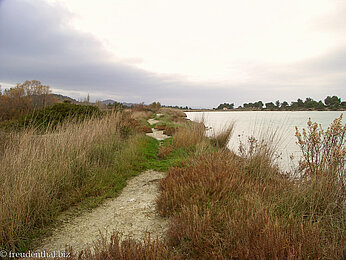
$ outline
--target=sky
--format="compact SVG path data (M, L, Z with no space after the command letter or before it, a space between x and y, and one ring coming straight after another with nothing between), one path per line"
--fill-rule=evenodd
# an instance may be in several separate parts
M322 100L329 95L336 95L346 100L346 1L342 0L241 0L103 0L93 1L71 0L0 0L0 84L5 88L24 81L34 79L51 86L53 92L77 98L84 98L89 94L92 100L113 99L122 102L149 103L157 101L167 105L173 105L211 108L225 102L241 105L245 102L285 100L289 102L302 98L310 97L316 100Z

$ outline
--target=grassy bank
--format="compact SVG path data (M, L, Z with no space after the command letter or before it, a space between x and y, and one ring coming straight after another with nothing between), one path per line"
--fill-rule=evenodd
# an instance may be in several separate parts
M120 235L115 233L110 241L98 241L93 251L87 249L79 256L71 257L82 259L270 259L338 259L343 258L345 230L344 183L344 160L345 156L344 137L346 127L339 118L324 132L311 121L303 132L297 131L297 139L304 155L300 164L300 177L294 179L281 173L275 163L271 145L252 138L247 143L243 143L241 157L224 148L232 132L232 124L218 135L206 138L204 124L184 122L176 111L164 109L156 111L163 114L160 118L147 111L139 111L107 114L101 118L94 118L83 122L63 125L56 130L42 135L37 135L30 130L12 134L9 138L3 138L0 175L2 182L1 190L0 227L1 246L5 248L22 247L39 228L52 222L60 212L75 204L91 206L98 204L103 198L116 195L125 185L126 179L148 168L167 172L167 177L160 182L161 193L157 201L157 209L162 217L169 217L170 226L165 240L159 241L148 237L142 242L129 239L120 242ZM145 126L148 116L163 121L156 125L174 129L172 138L161 143L134 131Z
M119 235L115 234L112 239L112 243L101 241L97 244L94 252L87 250L81 258L106 259L342 259L344 253L345 221L344 194L344 159L345 155L344 136L346 128L338 118L325 132L319 129L317 125L309 122L306 130L296 133L304 156L300 164L301 176L294 179L282 174L275 165L270 146L260 141L249 139L249 144L243 144L243 156L238 156L218 145L226 138L222 135L211 140L204 137L204 129L197 124L187 126L178 130L170 143L164 145L162 149L168 149L167 156L180 149L187 151L186 162L182 167L169 168L167 177L160 182L161 194L157 201L157 207L161 215L170 219L170 227L164 241L146 239L144 243L132 240L120 242Z

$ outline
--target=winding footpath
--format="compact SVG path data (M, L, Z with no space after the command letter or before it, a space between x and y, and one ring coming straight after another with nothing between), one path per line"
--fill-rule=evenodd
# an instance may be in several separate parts
M127 185L118 197L106 200L102 205L90 211L83 213L79 216L63 221L63 224L54 230L52 235L43 240L35 251L42 251L44 250L48 252L65 250L68 246L72 247L74 252L79 252L84 248L92 246L94 242L102 237L109 238L113 231L117 231L123 234L123 238L130 237L137 239L142 240L147 232L150 232L152 238L162 238L167 228L167 220L161 217L157 214L155 201L159 194L158 181L165 177L165 173L148 170L144 172L128 181ZM163 140L169 137L162 133L164 132L153 129L153 133L147 134L158 140ZM154 124L150 120L149 124Z

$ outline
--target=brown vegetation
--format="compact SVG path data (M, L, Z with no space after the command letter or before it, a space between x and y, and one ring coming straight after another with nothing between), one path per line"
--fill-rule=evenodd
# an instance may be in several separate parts
M157 201L157 207L161 215L170 218L170 227L165 241L152 240L148 237L142 242L129 239L121 242L119 234L115 233L110 241L100 240L92 251L87 248L81 255L72 257L82 259L338 259L343 258L345 213L344 160L345 156L344 137L346 130L339 117L325 132L309 120L307 130L297 131L298 142L304 155L300 164L302 173L294 179L282 174L275 163L275 144L251 138L239 147L240 157L225 148L232 132L233 124L211 139L206 138L204 123L189 123L175 129L172 143L159 148L159 158L163 159L177 150L183 150L189 157L183 167L169 168L166 179L160 180L161 194ZM0 237L4 237L1 244L6 246L15 244L15 239L37 225L44 224L57 207L67 206L78 200L88 186L83 179L95 176L87 169L112 162L109 146L119 150L122 132L134 126L138 128L138 120L129 116L121 119L117 113L101 119L95 119L84 123L77 128L63 127L56 133L37 138L31 132L15 136L1 158L0 178L5 181L1 184L0 225ZM127 157L130 166L136 144L134 139ZM160 108L173 117L176 112ZM137 112L145 111L138 108Z
M227 146L231 137L234 127L234 123L231 123L223 129L217 134L215 132L211 138L210 138L213 145L214 145L219 148L227 148Z
M156 130L163 131L165 130L167 126L164 124L159 124L161 125L157 125L154 127Z
M187 124L183 127L179 127L174 134L173 143L174 147L177 148L192 148L206 140L205 135L205 127L203 123L193 123L191 124Z
M182 110L170 108L162 107L161 109L160 107L159 113L162 113L170 115L176 118L186 117L186 115Z
M85 197L104 196L106 192L119 190L134 169L141 170L137 167L143 155L139 152L139 136L131 136L128 140L123 137L128 137L131 125L127 125L131 119L120 113L110 113L101 118L94 118L75 124L62 124L54 131L47 130L44 135L37 134L34 129L29 129L16 133L11 133L11 142L6 142L0 157L0 243L0 248L14 249L37 228L50 222L59 212L80 201Z
M173 150L172 146L160 146L159 149L158 154L158 158L163 159L167 157L167 155L169 155Z
M274 162L272 148L263 141L250 138L248 144L243 144L243 153L240 157L225 149L204 153L190 160L187 167L169 169L167 178L160 181L162 191L157 203L158 209L162 216L170 217L171 222L166 241L161 242L155 252L172 251L171 255L159 255L156 259L275 259L341 259L343 255L344 237L344 198L339 189L330 189L330 179L343 183L343 160L345 151L343 138L346 128L337 119L324 136L336 158L328 161L322 171L316 172L313 167L305 168L305 174L300 178L292 179L280 173ZM207 142L200 136L202 126L194 125L200 131L186 131L179 129L173 140L173 148L196 146ZM309 156L303 158L302 165L316 162L311 152L310 147L318 144L314 130L310 128L299 140L305 155L310 151ZM317 157L322 158L330 153L322 148ZM333 176L339 176L339 178L330 178L328 172L333 172ZM161 153L165 154L170 149L161 149ZM138 253L142 247L146 244L140 244ZM124 258L130 256L129 251ZM328 187L328 193L323 187ZM331 196L333 191L337 196ZM335 203L342 200L341 204ZM128 243L137 244L133 241ZM314 125L309 123L309 127Z
M146 133L152 133L153 132L151 127L147 126L142 126L138 128L141 132Z
M17 84L17 86L13 88L7 89L2 92L0 88L0 120L7 120L19 117L20 115L28 113L38 108L43 108L52 104L56 102L56 100L51 94L49 86L42 85L40 81L33 80L31 81L26 81L21 84Z
M174 135L177 130L177 127L167 127L165 128L163 133L170 136Z

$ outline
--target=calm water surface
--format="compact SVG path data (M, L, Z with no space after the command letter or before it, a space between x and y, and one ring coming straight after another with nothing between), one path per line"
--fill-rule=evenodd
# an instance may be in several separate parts
M299 129L306 128L307 119L310 117L312 121L322 125L325 130L332 122L336 118L340 116L343 112L337 111L296 111L292 112L274 111L230 111L228 112L186 112L187 118L193 121L200 121L203 119L206 126L211 127L207 132L207 136L220 131L224 127L233 122L235 123L234 131L228 146L233 151L238 152L239 145L240 141L246 142L249 136L253 136L258 139L272 140L277 146L278 163L283 170L292 171L297 164L298 159L301 155L298 145L296 144L295 127L296 125ZM292 154L294 158L293 161L289 159ZM272 136L275 131L275 137Z

